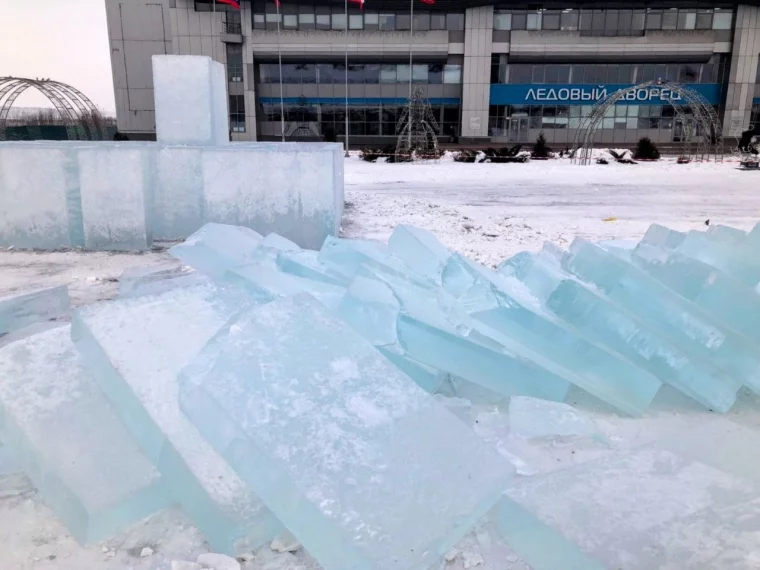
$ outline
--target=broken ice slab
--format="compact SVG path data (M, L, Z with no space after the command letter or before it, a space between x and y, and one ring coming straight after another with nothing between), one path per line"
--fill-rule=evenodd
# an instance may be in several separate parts
M535 438L557 436L573 436L594 438L604 440L595 422L573 407L566 404L526 397L511 397L509 407L510 432L515 435L528 438Z
M233 554L255 547L272 538L280 529L279 523L204 439L179 409L177 374L234 314L251 306L252 301L248 295L211 285L175 289L160 296L130 298L82 308L73 316L72 337L111 403L145 452L157 465L162 475L169 483L175 496L215 550Z
M648 407L661 385L659 380L647 372L583 337L579 332L556 319L541 303L538 296L515 278L480 267L456 254L448 260L443 273L444 288L451 292L475 320L499 332L498 342L511 343L520 347L521 352L539 354L544 361L550 363L568 381L626 414L639 415Z
M439 282L446 262L451 255L451 251L442 244L432 232L423 229L405 225L397 225L388 240L388 250L408 267L427 278L433 282Z
M84 243L77 159L73 147L63 145L41 145L24 141L24 143L0 143L0 247L9 247L50 250L62 248L82 247Z
M159 143L178 145L225 145L229 143L229 121L227 109L225 73L223 65L206 56L197 56L153 55L152 61L156 118L156 135Z
M570 253L563 260L563 269L571 272L579 278L598 287L614 302L624 307L653 329L670 339L688 354L697 356L701 361L709 361L726 371L731 379L741 383L756 392L760 392L760 362L751 343L736 332L719 326L708 314L661 283L626 261L582 239L576 239L572 244Z
M153 203L153 230L155 239L173 240L187 237L203 226L203 183L201 163L201 149L189 147L163 145L158 147L156 158L156 185Z
M709 236L728 243L744 244L747 238L747 233L742 230L728 226L720 225L716 225L712 226L709 226L707 232Z
M507 491L507 495L526 510L576 544L586 554L611 569L648 570L655 568L740 568L749 570L753 565L713 564L721 548L695 549L694 544L732 544L732 561L746 560L756 548L757 521L752 510L757 508L755 487L747 482L700 463L657 448L645 447L620 451L603 458L553 472L516 481ZM546 556L555 556L556 565L547 568L563 568L563 552L546 550ZM715 515L735 511L736 518Z
M197 427L326 570L408 568L425 569L440 561L457 540L495 504L512 468L466 427L345 324L307 294L271 302L241 316L207 346L192 365L182 372L182 408Z
M277 266L284 272L301 277L324 282L329 284L345 286L351 281L343 275L330 269L318 260L319 252L311 250L302 250L298 251L282 251L277 254L276 259Z
M250 263L261 256L260 248L262 236L249 228L240 226L235 226L213 223L207 223L183 242L171 248L168 252L183 263L215 279L220 279L227 270Z
M760 321L760 296L747 286L712 266L688 256L640 244L632 253L630 259L632 263L644 271L701 308L722 324L739 332L756 342L760 342L760 329L757 325Z
M685 239L685 234L657 224L652 224L642 238L641 243L656 247L660 247L668 250L672 250L678 247Z
M176 287L184 287L206 283L210 283L210 279L202 274L184 267L176 265L163 265L165 266L131 268L124 271L119 278L119 297L134 297L144 295L154 295L164 293Z
M309 293L331 308L336 308L340 303L344 295L345 287L300 277L280 271L273 259L269 258L264 258L257 263L241 266L230 270L224 274L223 281L246 290L257 302L268 302L275 299L300 293Z
M723 271L753 289L757 288L760 283L760 257L751 246L732 242L728 242L717 239L710 234L703 232L691 231L686 236L684 240L677 248L678 252L709 264Z
M0 297L0 335L29 326L35 323L52 320L66 316L70 309L70 301L67 286L62 285L54 287L9 295Z
M3 440L13 452L47 504L53 509L80 543L96 542L122 530L129 525L171 504L170 493L154 465L143 453L112 409L89 370L84 366L70 338L70 328L66 325L31 336L2 348L0 352L0 421L3 425Z
M84 245L88 250L144 251L152 246L152 204L155 182L154 178L155 148L151 143L113 144L101 143L82 147L77 150L84 235Z
M333 143L301 143L297 145L287 145L251 143L224 147L204 148L202 156L202 164L204 187L205 221L250 227L263 234L274 232L305 248L318 249L327 236L338 235L343 208L343 153L341 145Z
M388 346L383 347L377 347L378 351L390 361L405 374L417 383L422 388L431 394L439 391L442 384L446 381L447 375L444 373L430 366L428 366L409 357L396 347Z
M8 475L14 474L22 471L22 467L17 457L8 446L7 444L3 444L2 440L0 439L0 479ZM0 437L2 436L2 427L0 427ZM0 420L0 426L3 424Z
M636 312L622 307L611 300L600 290L587 287L562 269L555 259L544 253L537 255L523 252L502 263L500 271L514 275L529 287L545 303L546 308L579 331L587 338L626 358L636 366L674 387L703 405L715 411L725 412L732 407L741 384L701 355L689 351L655 328L651 328L647 320L640 320ZM481 318L490 318L486 312ZM583 362L577 366L587 366Z

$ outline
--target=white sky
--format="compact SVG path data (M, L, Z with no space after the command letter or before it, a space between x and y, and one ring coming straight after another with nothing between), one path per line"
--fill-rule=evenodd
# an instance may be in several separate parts
M111 114L115 113L115 108L104 0L0 0L0 20L2 24L0 35L0 76L40 77L55 79L72 85L89 97L102 110ZM20 106L51 106L44 96L29 88L15 103Z

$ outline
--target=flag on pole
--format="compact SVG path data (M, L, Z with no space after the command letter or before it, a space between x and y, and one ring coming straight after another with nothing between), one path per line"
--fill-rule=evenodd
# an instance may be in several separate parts
M360 5L361 10L363 10L364 6L364 0L349 0L350 2L355 3Z
M280 1L278 0L274 0L275 5L278 7L280 6Z
M240 0L214 0L217 2L221 4L225 4L237 9L240 10Z
M433 5L435 4L435 0L419 0L423 3L427 5Z

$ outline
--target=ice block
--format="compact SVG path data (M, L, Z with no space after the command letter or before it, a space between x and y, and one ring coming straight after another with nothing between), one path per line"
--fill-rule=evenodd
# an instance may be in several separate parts
M94 378L83 364L70 338L70 326L63 326L25 338L0 349L0 422L3 426L3 441L12 451L48 506L52 508L77 540L85 544L101 540L121 531L137 521L171 504L171 494L151 460L142 453L135 441L112 410Z
M423 229L405 225L397 225L389 238L388 245L389 251L409 268L424 276L434 282L439 282L446 262L451 255L451 251L442 244L432 232Z
M511 397L509 405L510 434L531 438L559 436L563 437L572 436L593 438L604 440L595 422L571 406L563 403L553 402L527 397Z
M407 568L423 570L440 561L457 540L495 504L512 468L455 417L312 297L302 295L269 303L241 316L207 346L192 365L182 372L182 408L208 439L326 570Z
M229 119L227 107L225 74L223 65L205 56L152 55L152 60L155 106L156 112L156 135L159 143L177 145L206 146L225 145L229 143Z
M688 350L651 326L647 320L640 319L636 311L624 308L614 302L599 289L587 287L562 269L554 259L545 254L536 255L523 252L504 262L500 269L520 279L540 298L544 300L547 309L578 330L587 338L626 358L635 365L674 387L708 408L724 413L735 404L736 395L742 384L700 354ZM486 312L481 318L490 318Z
M279 252L276 258L276 262L279 268L284 272L292 274L297 276L319 281L323 281L330 284L346 286L350 281L343 275L330 269L319 261L318 257L319 252L311 250L302 250L298 251L285 251Z
M733 380L740 382L754 391L760 391L760 363L757 358L756 351L746 339L737 333L719 326L709 315L664 285L627 262L582 239L576 239L571 246L571 252L563 261L563 268L599 288L613 301L635 314L652 328L667 337L690 354L694 354L724 369Z
M250 227L262 234L274 232L305 248L318 249L327 237L339 233L343 207L343 154L341 145L330 143L305 143L295 146L266 144L262 143L210 148L203 149L202 162L204 193L204 209L206 221Z
M63 248L82 247L84 243L77 159L73 147L63 145L39 145L32 143L1 143L0 148L0 246L21 248L49 250Z
M154 238L171 240L185 238L200 229L204 222L203 197L203 182L201 164L201 149L189 147L162 145L157 148L156 165L156 184L153 204Z
M747 238L747 233L742 230L722 225L709 226L707 232L710 237L728 243L744 244Z
M686 234L665 227L658 224L652 224L647 231L640 242L651 246L658 247L669 250L675 249L684 241Z
M245 294L211 285L200 285L195 287L180 288L161 295L130 298L83 308L75 314L72 327L73 338L111 403L149 458L155 462L163 476L170 484L175 496L215 550L233 555L255 547L272 538L281 528L278 522L217 453L211 448L193 425L181 412L178 401L178 373L232 316L250 306L253 301Z
M683 242L678 246L677 251L684 255L689 256L709 264L723 271L750 287L757 290L760 285L760 257L754 249L749 245L740 244L735 242L728 242L714 238L710 233L691 231L686 236Z
M52 320L66 316L70 309L70 302L67 285L53 287L18 293L0 297L0 336L9 332L23 328L36 323Z
M185 287L212 282L210 278L200 273L182 266L172 265L161 266L131 268L124 271L119 279L119 297L133 297L145 295L154 295L164 293L178 287Z
M260 249L262 236L249 228L212 223L207 223L183 242L171 248L169 253L182 262L215 279L219 279L230 269L251 263L261 257L262 253Z
M152 143L114 144L102 143L98 145L90 145L78 149L78 159L85 248L95 250L143 251L152 246L152 210L155 170L155 149Z

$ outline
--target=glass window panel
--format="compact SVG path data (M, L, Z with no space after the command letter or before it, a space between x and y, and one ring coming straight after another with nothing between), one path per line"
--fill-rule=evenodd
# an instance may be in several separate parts
M331 18L330 14L316 14L316 25L317 29L330 29L331 25Z
M281 21L281 16L276 13L267 13L266 16L266 23L272 23L276 24L279 21Z
M541 84L545 83L545 67L542 65L534 65L532 71L532 83L537 84Z
M619 66L618 67L618 83L625 84L629 84L633 82L632 77L632 65L628 64L624 64Z
M430 12L417 12L415 9L414 18L414 31L426 31L430 29Z
M632 28L632 20L633 14L632 10L621 10L619 14L618 25L618 30L621 35L629 35Z
M731 10L720 10L716 9L715 14L714 12L712 27L717 30L727 30L731 29L732 19L733 15Z
M495 11L494 16L494 30L511 30L512 16L511 12Z
M631 30L634 31L641 31L645 29L646 13L644 10L634 10L632 15Z
M647 82L655 80L656 77L655 72L655 66L652 64L645 64L642 70L642 74L641 78L637 79L637 81L642 82Z
M462 69L461 65L448 64L444 66L444 84L457 84L461 83L462 79Z
M646 30L657 30L661 29L662 23L662 10L652 10L647 13L646 24Z
M569 116L572 117L580 117L581 115L581 107L579 106L573 106L569 107Z
M616 105L614 106L615 112L615 117L617 118L626 117L627 113L627 109L625 105Z
M298 15L287 15L287 14L283 16L283 27L286 29L298 29Z
M460 13L450 13L446 15L447 21L447 30L464 30L464 14Z
M345 64L341 63L334 65L333 78L335 84L344 84L346 81L346 69Z
M614 128L615 120L614 118L604 118L602 121L602 128L605 129L612 129Z
M661 115L662 111L662 106L658 105L651 105L653 106L649 106L650 116L651 117L658 117Z
M560 13L544 13L542 23L542 30L559 30L560 26Z
M370 84L378 84L380 81L380 64L365 64L364 68L365 79L365 83Z
M409 83L410 79L410 66L406 64L396 65L397 71L397 83Z
M580 30L587 31L592 30L593 18L593 11L589 10L581 10L580 15Z
M619 13L618 10L606 10L605 23L605 31L607 36L616 35L618 28Z
M364 64L349 64L348 83L351 84L363 84L365 79L364 72Z
M679 75L679 70L680 66L677 64L668 64L665 76L666 81L674 81L672 82L678 81Z
M685 21L683 29L688 30L694 30L696 27L696 16L697 16L695 11L691 11L685 14Z
M612 107L610 107L605 110L604 117L610 118L614 118L615 114L615 109L613 105Z
M627 116L630 117L638 117L639 113L639 106L637 105L631 105L627 106Z
M627 124L627 120L624 118L616 118L615 121L614 125L614 129L618 130L622 130L626 128Z
M509 83L524 84L532 82L532 66L528 64L511 64L509 67Z
M391 83L396 83L397 74L397 70L396 65L391 64L389 65L381 65L380 70L380 83L386 84Z
M629 129L637 129L639 120L638 118L628 118L626 121L626 128Z
M337 30L344 30L346 27L346 17L344 11L339 13L333 13L332 16L331 25L332 29Z
M655 67L655 79L658 80L664 80L666 75L667 70L667 66L664 64L657 64Z
M712 13L708 12L700 11L696 17L696 29L712 29Z
M317 70L315 64L299 64L298 66L300 71L302 83L311 84L317 83Z
M380 115L378 107L371 107L366 109L365 114L365 135L380 135L380 121L379 117Z
M265 14L261 13L253 13L253 27L256 29L265 29Z
M565 10L561 13L560 22L560 30L575 31L579 29L579 12L576 10Z
M410 30L411 22L411 17L409 13L397 13L396 18L396 30Z
M605 11L601 10L594 10L592 18L591 30L594 32L603 32L605 27Z
M414 64L412 68L412 79L413 83L422 83L426 84L428 81L428 64Z
M542 14L539 12L529 12L527 15L527 30L541 30L541 20Z
M446 15L439 13L432 13L431 16L430 30L446 30Z
M323 84L333 84L333 74L334 68L332 64L317 64L317 77L318 83Z
M570 83L570 65L559 65L558 68L558 72L557 83L564 84Z
M299 25L314 25L316 21L314 13L300 13L298 16Z
M670 9L663 12L662 21L662 30L674 30L677 28L678 14L678 9Z
M614 84L619 83L619 69L617 65L608 65L606 70L605 77L605 83Z
M369 25L375 26L379 25L379 14L376 12L367 11L364 15L365 26L371 26Z
M439 64L432 64L428 66L428 84L441 84L443 81L443 65Z
M396 29L395 24L395 14L391 13L380 13L379 16L379 29L382 30L391 31Z
M559 65L545 65L545 82L548 84L555 84L559 82Z
M361 14L349 14L349 29L354 30L360 30L364 28L364 16Z
M523 12L513 12L512 21L512 30L525 30L527 25L527 15Z

